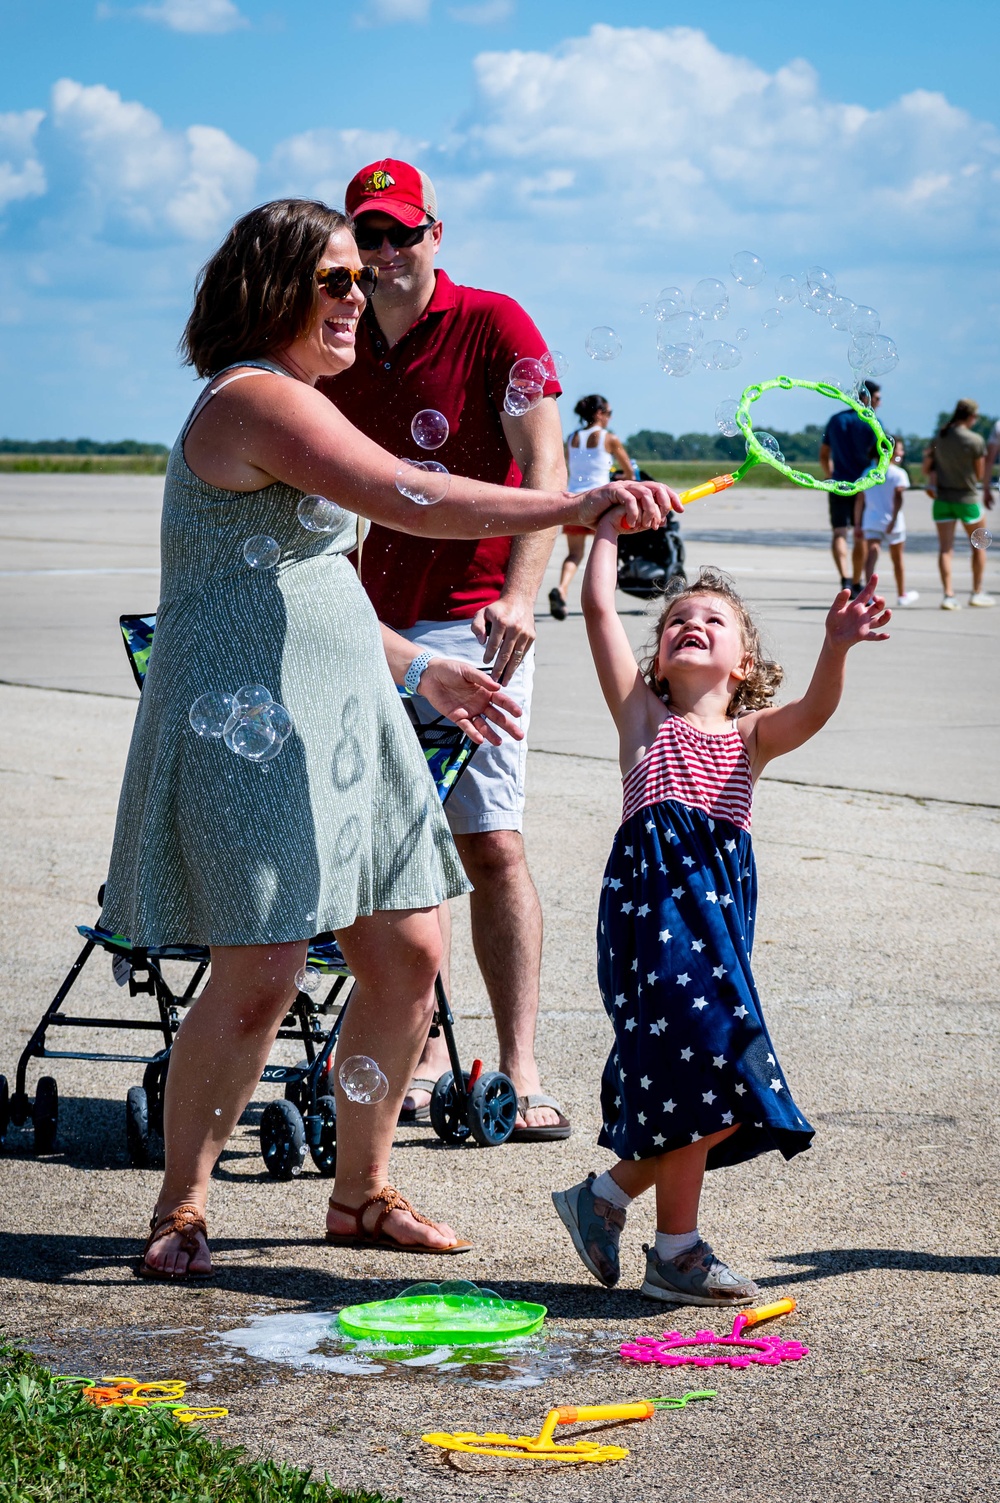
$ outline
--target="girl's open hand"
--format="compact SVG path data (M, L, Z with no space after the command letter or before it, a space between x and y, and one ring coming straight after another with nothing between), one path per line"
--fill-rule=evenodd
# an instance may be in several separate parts
M862 641L880 641L888 639L889 633L879 630L891 620L891 612L886 606L884 598L875 594L879 576L873 574L869 582L855 599L851 601L849 589L840 590L827 616L826 627L827 642L832 646L844 651Z
M579 525L593 528L601 517L612 508L621 508L622 518L618 531L635 531L662 527L669 511L684 511L676 492L664 485L654 482L616 481L587 492L580 497L578 509Z
M477 746L485 740L494 745L501 745L500 729L517 741L523 739L525 733L511 716L520 718L522 710L515 700L501 690L497 681L487 673L462 660L441 657L433 658L421 676L420 693L440 713L457 725Z

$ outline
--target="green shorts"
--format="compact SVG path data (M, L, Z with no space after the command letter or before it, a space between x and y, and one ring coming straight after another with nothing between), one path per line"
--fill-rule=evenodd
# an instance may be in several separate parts
M974 523L980 520L982 516L982 509L979 501L967 502L946 501L937 498L933 500L932 515L934 523L941 522L956 521L968 524Z

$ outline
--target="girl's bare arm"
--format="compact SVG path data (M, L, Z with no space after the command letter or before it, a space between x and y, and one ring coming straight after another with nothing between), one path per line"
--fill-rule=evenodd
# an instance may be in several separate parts
M827 617L825 638L808 688L801 698L784 706L762 710L741 718L738 724L746 742L755 779L769 761L802 745L823 727L836 710L843 693L847 651L859 642L887 640L889 633L879 630L892 618L883 598L875 594L879 576L873 575L861 595L851 602L849 590L839 591Z
M582 606L592 653L602 691L619 733L621 770L628 771L648 744L651 728L662 708L640 674L632 649L615 606L618 525L614 514L607 514L598 524L585 575L582 594Z

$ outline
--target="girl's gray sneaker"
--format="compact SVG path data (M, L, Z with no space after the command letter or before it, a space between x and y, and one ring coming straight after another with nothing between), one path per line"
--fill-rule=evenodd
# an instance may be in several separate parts
M738 1274L716 1258L708 1243L702 1240L670 1262L658 1260L654 1247L644 1246L647 1262L646 1274L640 1293L661 1302L699 1306L724 1306L748 1304L760 1295L760 1290L753 1281Z
M591 1188L596 1175L592 1170L586 1180L566 1190L552 1193L552 1200L559 1215L570 1234L575 1248L588 1270L607 1287L613 1287L620 1277L619 1254L619 1239L626 1222L626 1212L613 1206L602 1197L595 1197Z

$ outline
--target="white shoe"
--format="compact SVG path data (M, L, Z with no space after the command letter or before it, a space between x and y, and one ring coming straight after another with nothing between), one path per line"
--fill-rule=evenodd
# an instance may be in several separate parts
M993 607L996 603L995 598L987 593L981 591L971 594L969 602L970 606L977 607Z
M898 597L897 606L904 608L915 604L919 598L919 592L912 590L908 590Z
M947 595L943 597L940 608L943 610L956 611L962 608L954 595Z

